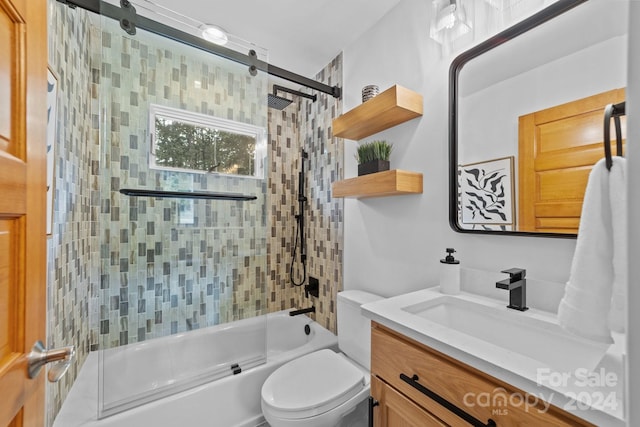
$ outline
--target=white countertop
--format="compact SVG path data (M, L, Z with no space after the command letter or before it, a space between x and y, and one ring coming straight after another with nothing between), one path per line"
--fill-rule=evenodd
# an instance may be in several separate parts
M570 361L558 372L525 355L514 352L426 319L401 309L421 302L432 300L444 296L434 287L362 305L362 311L365 316L410 338L456 359L470 366L508 383L531 395L535 396L581 418L599 426L614 427L626 425L623 420L624 362L624 335L614 335L615 344L611 345L597 367L590 371L571 367ZM498 310L508 310L502 301L463 292L455 297ZM533 309L516 314L557 324L555 314ZM553 347L547 350L553 352Z

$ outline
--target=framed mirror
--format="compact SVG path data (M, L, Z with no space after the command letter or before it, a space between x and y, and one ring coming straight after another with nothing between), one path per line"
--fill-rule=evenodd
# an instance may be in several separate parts
M449 103L449 155L450 225L457 232L558 237L575 237L578 229L584 191L590 170L595 162L604 156L603 135L604 111L605 105L624 101L627 63L628 0L559 0L530 17L456 57L450 68ZM626 135L626 123L623 119L623 135Z

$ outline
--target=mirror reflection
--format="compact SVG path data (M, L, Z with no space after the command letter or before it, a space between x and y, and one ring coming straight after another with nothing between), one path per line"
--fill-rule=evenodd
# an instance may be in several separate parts
M488 42L471 50L458 57L452 65L452 95L451 174L452 179L451 222L457 231L524 233L565 236L577 234L585 186L593 164L604 156L603 139L603 115L605 105L625 101L628 1L591 0L583 3L517 36L509 36L510 29ZM502 42L506 33L510 39L496 47L486 47ZM622 118L622 132L626 136L626 122ZM537 17L547 19L542 11Z

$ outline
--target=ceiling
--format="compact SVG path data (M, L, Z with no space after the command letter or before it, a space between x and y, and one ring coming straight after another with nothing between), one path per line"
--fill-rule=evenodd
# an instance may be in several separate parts
M156 5L166 8L202 23L214 24L220 26L233 35L267 49L269 63L307 77L312 77L323 68L339 53L352 42L357 39L401 0L217 0L150 0ZM149 3L145 0L140 3Z

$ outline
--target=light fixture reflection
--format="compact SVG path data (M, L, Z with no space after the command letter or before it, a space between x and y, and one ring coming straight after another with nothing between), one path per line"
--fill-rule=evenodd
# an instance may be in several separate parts
M433 0L433 16L430 31L430 37L442 45L446 41L452 41L462 36L470 31L472 27L472 22L467 16L465 8L461 0Z
M206 24L201 27L202 33L202 37L206 40L218 45L225 45L228 41L228 36L225 30L218 26L209 24Z

